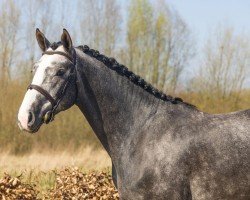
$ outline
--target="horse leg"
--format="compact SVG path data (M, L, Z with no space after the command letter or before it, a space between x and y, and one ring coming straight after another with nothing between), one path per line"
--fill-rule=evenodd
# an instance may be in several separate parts
M117 174L114 166L112 162L112 176L113 182L117 190Z
M184 200L192 200L192 195L189 181L185 181L183 184L183 194L182 195Z

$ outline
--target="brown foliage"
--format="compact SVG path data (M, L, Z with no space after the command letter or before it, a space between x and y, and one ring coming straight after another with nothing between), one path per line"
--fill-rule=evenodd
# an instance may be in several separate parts
M33 135L25 133L21 133L18 127L16 122L18 110L21 103L28 84L27 82L25 83L13 80L7 84L5 88L0 87L0 95L1 93L0 102L0 141L1 151L9 151L14 154L21 154L30 152L35 149L36 150L52 149L55 150L64 150L66 146L68 151L74 151L84 146L89 145L93 146L94 148L99 147L99 143L96 138L88 124L85 120L78 108L74 107L67 111L56 116L55 121L49 125L41 127L38 133Z
M38 192L36 189L34 183L33 185L24 183L21 182L20 177L21 176L13 178L8 174L5 174L3 178L0 179L0 198L3 200L23 199L28 200L35 200L39 198L37 198Z
M123 19L121 9L117 0L110 0L106 1L94 0L87 2L79 0L77 2L79 16L67 16L69 8L73 1L49 1L39 0L35 1L29 0L24 4L20 1L4 0L0 7L0 130L0 145L2 151L9 151L13 154L21 154L30 152L35 149L38 153L44 150L77 150L87 145L97 147L101 146L87 122L76 107L56 116L56 120L47 126L43 126L35 136L21 134L16 124L17 113L28 84L31 80L31 73L27 73L31 70L33 64L41 54L35 39L35 27L40 27L51 41L57 41L61 31L60 27L71 23L73 37L77 44L88 44L106 54L111 54L136 73L140 75L159 89L175 96L181 96L184 100L197 106L200 110L212 113L222 113L249 108L249 91L243 89L246 85L245 80L250 77L246 69L249 65L249 39L245 35L237 34L230 30L222 31L216 38L213 34L204 49L204 57L201 63L203 73L193 79L192 84L188 85L190 92L182 94L178 94L179 77L183 70L192 57L193 53L192 35L185 22L175 11L170 9L167 4L162 1L156 2L145 0L131 1L127 19ZM54 7L62 7L62 13L51 12ZM121 30L123 22L126 22L126 30ZM128 39L122 43L122 38ZM60 22L60 26L54 22Z
M42 127L37 134L33 135L21 132L16 124L16 116L23 97L26 90L27 83L20 83L14 80L9 82L5 89L0 87L1 100L0 98L0 141L1 151L9 151L13 154L19 154L28 153L34 151L40 152L45 150L61 151L67 149L68 152L77 151L83 147L90 146L99 148L100 144L95 135L80 112L78 108L74 107L65 112L59 114L53 123ZM191 103L196 106L201 110L211 113L224 113L244 109L248 109L250 106L249 100L250 96L250 90L242 90L236 103L233 96L224 99L217 95L205 91L199 92L185 92L175 95L182 97L187 102Z
M59 200L63 199L68 200L74 199L103 200L107 199L112 200L116 200L120 198L117 191L114 187L111 176L106 172L94 172L86 174L81 172L78 168L66 168L59 171L54 171L56 177L55 184L53 188L49 190L41 198L41 191L38 190L35 184L27 184L21 180L21 176L17 177L12 177L6 173L0 181L0 198L4 200L21 199L29 200L48 199Z
M56 173L56 182L55 186L49 193L47 197L49 199L53 199L58 200L63 199L67 200L68 199L99 199L103 200L105 199L114 200L119 199L117 190L114 187L112 181L111 176L104 172L94 172L87 174L81 173L78 168L66 168Z
M250 107L250 103L249 99L250 97L250 91L249 89L245 89L240 92L240 93L236 92L236 94L232 93L229 97L225 98L223 98L219 95L217 95L213 93L209 93L208 91L196 92L183 92L178 95L186 101L196 106L200 110L209 113L217 114L222 113L227 113L236 111L241 110L249 109ZM235 101L235 97L237 94L237 102Z

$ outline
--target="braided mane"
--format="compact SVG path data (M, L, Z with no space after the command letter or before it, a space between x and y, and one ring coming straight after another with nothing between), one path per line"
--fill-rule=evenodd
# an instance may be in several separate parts
M90 49L87 45L81 46L83 45L76 47L78 49L82 51L86 54L100 61L106 65L104 66L106 66L112 70L116 71L119 75L127 77L130 81L139 86L145 90L149 93L155 96L155 97L164 101L171 102L172 104L176 104L183 103L189 106L194 107L193 105L183 101L181 98L177 97L173 97L169 95L167 95L155 88L150 84L145 81L144 79L139 76L128 70L128 68L123 65L119 64L114 58L108 58L108 57L104 55L99 53L99 51L92 49Z

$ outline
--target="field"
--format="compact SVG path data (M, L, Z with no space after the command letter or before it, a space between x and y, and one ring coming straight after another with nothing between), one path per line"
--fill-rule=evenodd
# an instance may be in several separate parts
M1 199L23 199L27 200L42 199L53 199L57 200L64 199L119 199L118 193L113 184L111 176L109 170L107 170L100 172L97 171L87 172L76 167L68 167L60 170L56 170L45 172L37 172L31 171L25 175L22 173L18 175L11 175L6 172L0 180L0 195Z
M18 156L7 153L2 153L0 156L0 199L74 199L118 199L118 194L113 185L110 172L111 170L110 159L104 150L94 150L90 147L87 147L83 150L70 154L67 152L45 152L41 153L33 152L23 156Z
M136 0L130 1L106 0L76 0L72 1L26 0L0 0L0 170L0 200L15 199L117 199L118 195L112 184L110 173L111 169L111 160L101 145L85 118L76 106L57 115L52 123L42 126L37 134L29 134L21 132L17 125L17 114L27 88L31 81L33 76L30 72L42 54L36 39L35 31L38 27L51 43L59 41L64 26L70 32L74 46L86 44L109 57L113 57L119 62L154 86L168 95L181 98L185 101L195 105L198 109L208 113L226 113L250 108L250 42L249 33L239 31L239 26L235 27L225 23L224 18L217 24L207 24L202 21L202 30L207 32L201 42L200 30L188 25L195 23L189 19L204 19L200 17L193 17L185 18L181 10L174 8L171 2L165 1ZM230 15L238 25L243 24L234 17ZM222 7L215 4L211 8ZM202 2L202 8L208 9ZM191 13L208 13L200 11ZM207 20L214 17L205 16ZM223 6L224 10L229 6Z
M111 162L109 157L102 147L86 121L76 106L69 110L58 115L53 123L43 126L37 134L29 134L20 132L16 124L16 114L24 93L26 84L12 81L4 90L0 88L0 90L3 94L0 104L0 143L1 147L0 156L0 195L4 195L7 198L9 194L10 199L21 199L20 196L11 197L11 195L26 195L25 198L36 199L73 199L74 195L80 194L82 199L118 199L117 194L112 184L110 175L111 167ZM185 100L195 105L200 109L212 113L221 113L250 108L249 101L250 94L249 90L244 90L241 95L236 106L230 99L226 100L207 95L196 93L183 93L177 94ZM14 180L18 181L17 188L12 185ZM70 193L72 198L64 196ZM15 89L15 94L10 92ZM104 181L106 186L101 185ZM65 184L59 181L62 180Z

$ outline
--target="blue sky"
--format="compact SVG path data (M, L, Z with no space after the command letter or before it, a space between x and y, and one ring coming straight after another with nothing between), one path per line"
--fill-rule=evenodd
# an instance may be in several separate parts
M197 54L196 55L190 64L186 69L185 77L193 76L198 70L200 64L199 60L202 55L202 47L209 37L210 38L218 26L224 26L232 28L237 33L243 33L250 36L250 0L187 0L165 0L169 6L178 11L179 14L189 26L190 29L193 34L196 45ZM250 83L249 78L245 85L245 86L249 87Z
M217 26L221 25L228 26L233 28L235 32L242 33L249 33L250 37L250 0L165 0L170 7L176 10L188 25L195 38L200 47L209 36L214 30ZM120 0L120 6L122 11L126 10L129 3L129 1L125 0ZM159 0L151 0L151 2L155 2Z
M195 74L200 64L200 59L203 51L202 48L204 44L208 38L213 37L213 34L220 25L233 28L236 33L244 33L250 37L250 0L164 0L171 8L176 10L183 19L188 25L193 36L194 45L196 48L196 52L197 54L187 68L187 71L191 76ZM118 0L124 17L126 18L126 14L128 9L129 2L134 0ZM77 6L76 1L67 1L67 4L71 6L65 8L70 10L71 15L77 15ZM69 24L61 24L62 27L66 27L70 30L74 30L74 22L70 22ZM16 0L22 7L22 3L26 0ZM122 24L123 28L127 27L126 26L126 20L124 20ZM159 0L148 0L154 2L161 1ZM3 0L0 0L0 6L2 2L3 4ZM60 7L58 12L61 12ZM57 39L58 37L56 34L55 36ZM59 2L60 0L54 1ZM124 37L121 41L123 41ZM250 81L248 84L250 85ZM184 75L188 76L187 74Z
M191 30L194 34L195 38L197 41L199 46L204 42L218 25L224 25L228 26L233 27L235 31L240 33L242 32L250 34L250 0L165 0L170 6L177 10L180 15L186 22L189 26Z

